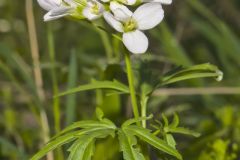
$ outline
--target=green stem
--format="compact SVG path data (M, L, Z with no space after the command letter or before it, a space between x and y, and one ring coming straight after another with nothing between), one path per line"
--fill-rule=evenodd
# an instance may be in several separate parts
M141 117L146 117L147 115L147 104L149 97L147 96L142 96L141 100L142 98L141 103ZM146 127L146 120L143 120L142 123L142 125L145 129Z
M56 65L55 57L55 53L54 40L51 23L49 23L47 29L47 33L48 45L49 53L51 64L51 73L53 88L53 94L56 95L59 93L58 84L58 82L55 69L55 63ZM61 121L60 116L61 112L60 111L60 99L57 97L53 99L53 109L54 119L55 133L59 133L61 129L60 122ZM63 159L64 156L61 148L58 148L56 151L56 159L60 160L64 160Z
M130 54L129 52L125 52L125 60L127 72L128 80L130 91L131 100L132 104L133 112L135 118L139 118L139 114L137 101L135 89L134 84L134 79L131 62L130 58ZM138 124L140 124L139 122Z
M55 53L54 40L52 31L51 24L48 24L47 37L48 35L48 45L49 53L51 64L51 74L53 86L53 94L56 95L57 95L59 91L58 90L58 83L55 70ZM55 127L55 131L57 134L60 130L60 101L58 97L57 97L53 99L53 107L54 117Z

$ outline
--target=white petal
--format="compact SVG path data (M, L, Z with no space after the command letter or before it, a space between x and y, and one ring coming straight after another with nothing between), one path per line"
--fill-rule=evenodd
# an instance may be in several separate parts
M113 27L116 31L121 32L123 32L123 27L122 23L116 20L113 15L109 12L104 12L103 14L104 18L109 25Z
M77 3L73 0L64 0L64 2L65 2L71 6L72 7L77 7Z
M83 10L82 14L83 12L84 17L85 17L89 20L94 20L100 17L101 15L100 14L98 15L94 14L91 12L91 8L87 7Z
M158 2L162 4L168 5L172 3L172 0L142 0L142 2Z
M125 4L128 5L133 5L138 1L136 0L126 0Z
M89 20L94 20L98 18L103 14L104 10L104 8L102 4L94 0L90 1L87 2L87 7L85 7L83 11L83 15ZM98 11L97 9L97 13L93 13L92 11L93 7L95 8L96 6L97 4Z
M44 15L44 20L45 22L50 21L61 18L62 17L67 16L65 15L59 15L51 16L51 12L49 11L48 13Z
M131 17L133 13L125 6L116 2L114 2L114 1L110 3L110 8L114 15L114 16L117 20L124 21L125 21Z
M151 29L158 25L163 19L164 15L164 12L160 3L146 3L141 6L134 12L133 17L136 21L138 25L138 29L142 30L146 30Z
M168 5L172 3L172 0L153 0L157 2L159 1L160 3Z
M115 0L117 1L121 3L122 4L129 5L133 5L138 1L136 0ZM113 0L113 2L114 2L114 1Z
M127 49L131 52L135 54L141 54L146 52L148 47L148 39L144 33L138 30L130 32L128 32L123 34L123 42Z
M37 0L40 6L44 9L48 11L49 11L54 8L59 7L61 4L61 0Z
M74 8L68 7L59 7L54 9L53 9L48 12L48 13L44 15L44 21L49 21L54 20L68 15L72 12L70 11Z

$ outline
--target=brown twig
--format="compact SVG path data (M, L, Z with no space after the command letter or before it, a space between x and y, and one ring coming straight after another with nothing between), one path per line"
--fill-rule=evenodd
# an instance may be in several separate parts
M33 67L34 65L33 71L34 75L37 94L41 102L44 102L45 98L43 87L42 73L41 71L39 57L39 50L37 36L35 22L33 10L33 4L32 0L26 0L26 15L28 28L29 34L30 45L31 49L31 53L33 62ZM44 143L47 143L49 140L49 128L47 116L45 111L42 107L40 110L40 114L42 126L43 133L43 139ZM53 153L51 152L47 154L47 160L53 160Z

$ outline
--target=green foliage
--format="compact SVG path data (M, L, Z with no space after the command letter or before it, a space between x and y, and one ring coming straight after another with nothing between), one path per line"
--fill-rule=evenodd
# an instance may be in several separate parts
M75 141L71 147L69 148L70 154L68 158L68 159L73 160L80 159L87 160L91 158L93 150L93 144L97 138L105 138L110 135L114 136L116 128L116 127L110 120L104 119L101 117L103 116L98 109L97 114L100 119L98 120L100 121L81 121L73 124L69 126L51 139L40 151L31 158L31 160L37 160L41 158L47 154L49 152L65 144L70 142Z
M80 86L69 90L65 92L61 93L58 95L56 95L56 97L63 96L76 93L79 92L90 90L101 89L110 89L118 91L124 93L129 93L129 90L127 86L120 82L116 80L112 81L98 81L94 80L89 84Z
M94 136L90 134L90 135L83 136L78 139L78 140L74 142L70 148L68 150L70 153L68 157L68 160L78 160L76 159L85 160L91 160L91 158L93 155L95 142L94 141Z
M162 78L161 85L165 85L175 83L179 81L180 81L197 78L213 77L216 78L217 81L221 81L223 77L223 73L215 66L208 63L204 64L201 64L186 68L178 68L174 71L169 72L169 73Z
M164 141L160 139L153 134L152 134L150 130L140 127L133 125L125 128L124 129L131 134L132 134L136 136L143 141L154 147L163 152L170 154L170 155L174 156L179 159L182 159L182 157L173 147L169 145Z
M118 129L116 127L110 120L103 118L103 112L97 107L96 114L99 121L83 121L77 122L69 126L63 130L57 135L52 138L42 149L31 158L31 160L37 160L41 158L49 152L67 143L74 141L70 148L68 150L70 153L68 157L69 160L89 160L93 156L94 150L95 142L97 138L105 138L110 135L113 137L115 136L115 132L117 132L121 150L123 153L124 159L128 160L132 160L145 159L143 155L137 147L137 138L154 147L161 151L176 157L177 159L182 159L181 155L179 154L177 150L169 145L163 140L160 139L153 134L152 134L150 130L138 126L134 124L140 121L152 118L152 116L144 118L136 119L131 119L123 123L122 127Z
M163 123L157 120L156 121L155 120L156 124L152 124L152 127L156 129L154 133L155 135L159 135L164 138L168 145L173 146L171 147L176 148L176 144L177 144L173 135L174 134L179 134L188 135L196 137L199 137L200 135L200 134L196 132L189 129L183 127L179 127L179 118L177 114L175 112L173 119L171 123L169 123L169 121L167 117L163 114L162 115Z
M229 153L229 142L221 139L216 139L212 144L208 145L208 148L203 151L200 155L198 159L199 160L231 160L236 160L237 156L236 148L233 147L231 151Z
M143 160L145 159L143 155L140 151L140 148L136 146L137 144L137 140L135 136L131 134L130 134L124 130L120 129L118 131L118 136L120 144L121 151L123 152L123 156L125 160Z

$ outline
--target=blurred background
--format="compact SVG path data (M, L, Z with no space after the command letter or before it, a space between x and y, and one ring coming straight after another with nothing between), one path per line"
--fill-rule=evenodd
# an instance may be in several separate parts
M43 22L44 11L40 8L35 0L32 5L30 0L23 1L0 0L0 160L26 160L38 150L42 144L46 143L48 139L61 129L75 121L94 118L95 106L102 108L106 116L119 125L126 119L131 117L131 111L129 105L129 98L125 95L114 95L106 96L103 91L90 91L53 99L53 95L70 88L83 84L89 83L92 79L103 80L117 79L127 83L122 55L119 51L121 43L106 33L95 28L86 22L73 21L66 18L48 23ZM150 47L149 52L141 56L132 56L135 71L140 83L147 77L152 81L177 66L189 66L208 62L217 66L224 72L224 79L220 82L210 79L189 80L168 86L155 92L149 103L148 112L160 118L162 112L171 117L174 112L178 112L182 126L200 132L203 136L196 138L176 135L178 147L185 160L240 160L240 154L240 69L240 0L175 0L172 5L164 6L166 16L163 22L153 30L147 32L150 38ZM122 159L114 140L98 141L94 160L109 160Z

